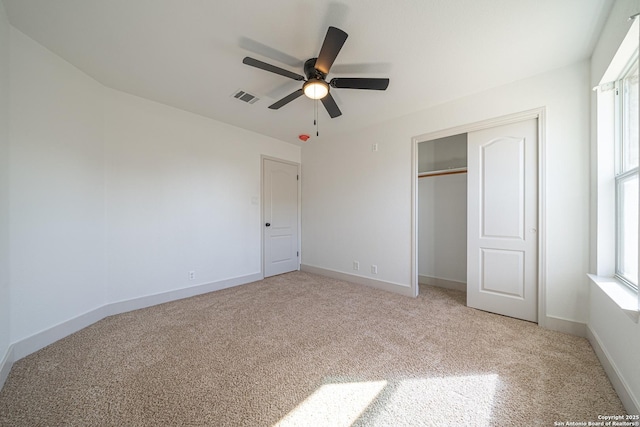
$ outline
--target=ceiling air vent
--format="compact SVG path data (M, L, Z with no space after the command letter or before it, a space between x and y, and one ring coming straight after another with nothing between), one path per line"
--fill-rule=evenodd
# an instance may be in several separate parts
M244 102L251 104L256 103L259 99L259 98L252 94L242 90L236 90L232 96L237 99Z

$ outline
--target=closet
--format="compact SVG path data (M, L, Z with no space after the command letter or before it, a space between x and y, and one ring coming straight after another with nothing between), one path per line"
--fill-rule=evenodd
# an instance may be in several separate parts
M538 230L540 226L538 219L538 159L540 124L540 109L483 124L465 133L438 139L426 139L417 144L418 169L417 186L417 282L467 291L467 306L533 322L538 320L538 270Z
M418 143L418 278L420 283L466 291L467 273L467 133Z

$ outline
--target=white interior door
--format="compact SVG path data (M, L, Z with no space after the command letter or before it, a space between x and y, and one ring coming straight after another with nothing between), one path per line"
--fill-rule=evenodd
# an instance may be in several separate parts
M264 276L267 277L292 271L299 269L298 257L299 253L298 244L298 166L286 163L264 159L263 168L263 208Z
M467 305L479 309L535 322L537 321L537 248L538 243L537 192L537 118L525 121L468 133L468 174Z

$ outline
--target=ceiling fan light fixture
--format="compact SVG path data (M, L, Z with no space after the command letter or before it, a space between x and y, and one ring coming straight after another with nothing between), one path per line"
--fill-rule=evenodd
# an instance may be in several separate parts
M329 90L329 85L325 81L318 79L309 79L303 86L304 94L308 97L312 99L322 99L328 94Z

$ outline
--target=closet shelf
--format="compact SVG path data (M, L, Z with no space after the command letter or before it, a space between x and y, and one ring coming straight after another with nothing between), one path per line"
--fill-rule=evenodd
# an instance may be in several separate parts
M458 168L455 168L440 170L419 173L418 176L420 178L438 176L454 174L467 173L467 167L462 167Z

